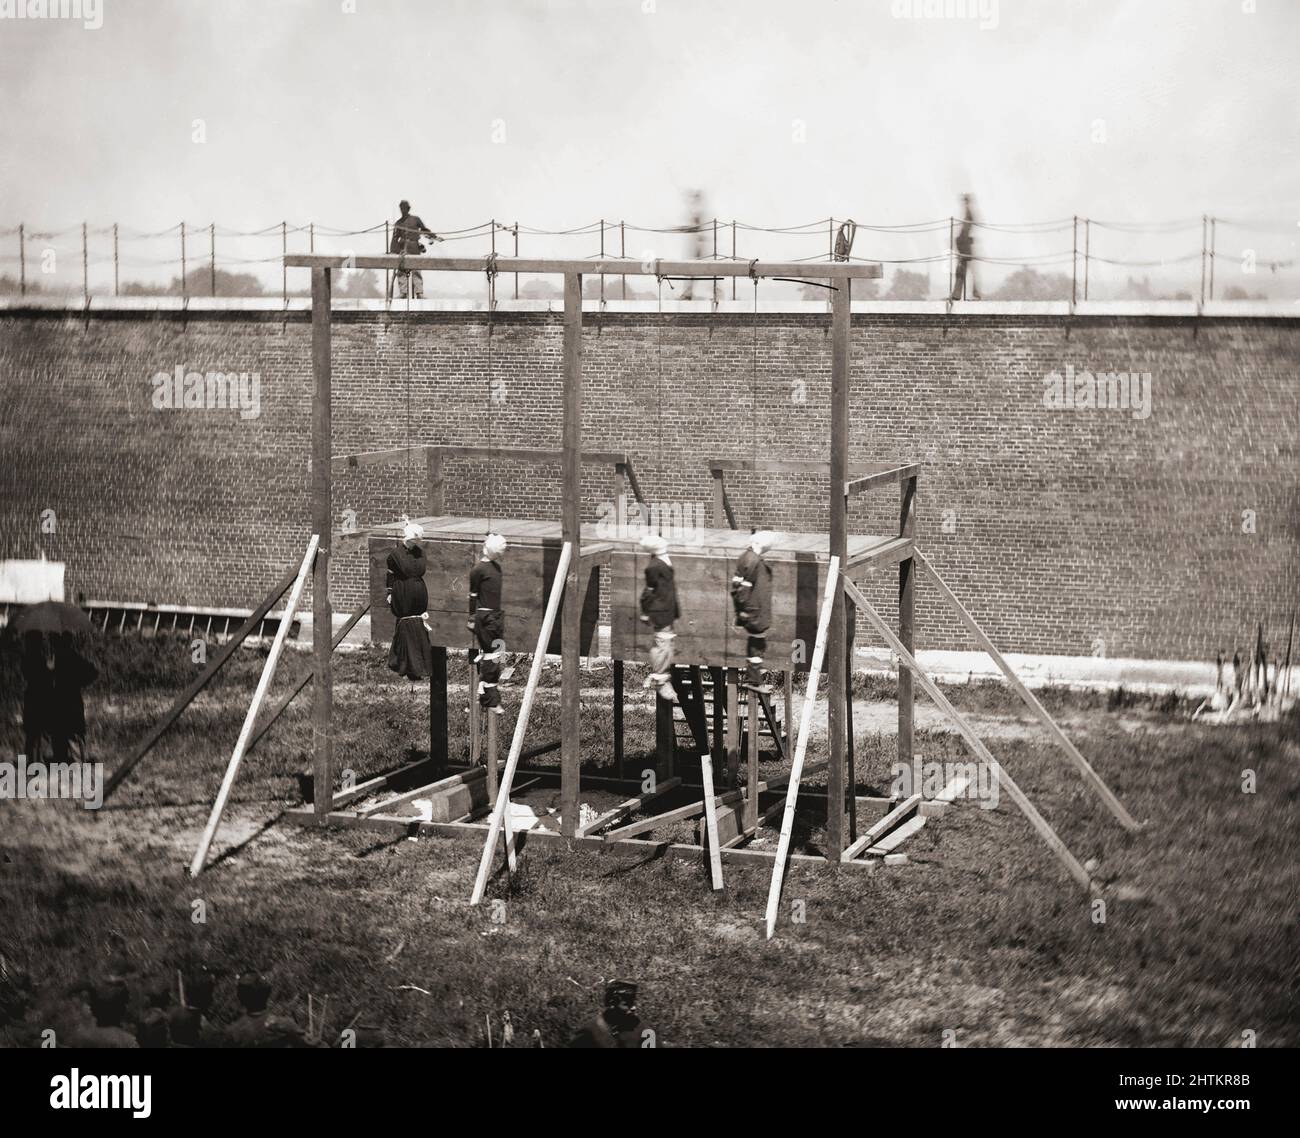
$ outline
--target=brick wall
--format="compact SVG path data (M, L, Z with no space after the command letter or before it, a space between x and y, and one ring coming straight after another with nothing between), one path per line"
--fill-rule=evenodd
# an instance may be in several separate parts
M1258 618L1278 637L1300 595L1300 321L1260 318L855 313L853 322L851 459L922 461L918 541L1006 650L1199 659L1244 642ZM310 408L310 328L303 313L68 313L0 311L0 555L66 560L71 591L102 599L251 607L306 543ZM706 457L824 458L829 431L829 316L804 312L750 315L616 312L585 318L584 448L627 451L650 499L712 504ZM505 402L490 400L487 321L483 312L335 313L335 453L402 446L405 441L559 447L562 319L540 312L499 312L492 318L491 373ZM559 469L456 460L447 467L448 512L521 517L559 516ZM740 525L810 530L825 528L824 478L734 475L728 482ZM235 411L155 411L150 376L176 369L259 373L261 415L245 420ZM336 518L352 508L361 527L424 511L423 464L354 469L334 479ZM1044 375L1074 371L1152 373L1152 414L1044 407ZM922 582L917 644L929 648L969 646ZM898 521L894 488L852 502L853 532L892 532ZM365 592L361 553L335 559L335 608L350 611ZM584 467L582 517L592 520L612 492L612 470ZM42 534L43 510L53 510L56 530ZM883 580L875 591L887 610L892 588Z

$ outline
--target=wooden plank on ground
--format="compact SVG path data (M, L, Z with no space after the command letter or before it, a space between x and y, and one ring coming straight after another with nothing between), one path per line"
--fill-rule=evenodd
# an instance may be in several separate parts
M923 798L922 793L918 792L910 796L875 823L842 852L841 862L851 862L858 854L869 847L879 838L901 823L916 811Z
M643 793L628 799L602 814L579 830L577 836L590 836L632 814L643 808L647 803L681 785L681 777L673 777L658 783L654 790Z
M899 845L917 832L926 825L927 818L918 814L896 829L889 832L872 845L866 852L871 855L882 856L891 852Z

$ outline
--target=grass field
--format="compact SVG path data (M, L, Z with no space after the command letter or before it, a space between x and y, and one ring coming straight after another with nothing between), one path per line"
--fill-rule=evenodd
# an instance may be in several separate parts
M299 830L281 818L302 797L299 774L310 767L309 699L303 697L245 762L208 870L195 882L184 876L263 662L261 652L242 652L99 813L65 802L4 801L0 811L0 955L33 978L37 1001L25 1020L0 1027L0 1042L20 1044L75 1017L75 987L105 973L113 954L125 955L140 984L204 964L221 976L214 1018L234 1019L233 974L257 968L273 983L275 1008L306 1023L307 996L328 1001L326 1038L351 1023L392 1044L482 1046L510 1012L518 1045L560 1046L598 1010L603 980L619 975L640 983L639 1010L664 1046L798 1045L1113 1045L1234 1046L1253 1031L1260 1046L1296 1045L1299 742L1296 722L1209 729L1190 724L1182 701L1048 691L1043 699L1132 813L1150 823L1139 835L1123 833L1004 688L990 684L945 689L1081 861L1094 857L1107 891L1104 924L1006 797L995 811L962 802L908 842L909 865L866 871L791 870L776 939L761 933L768 872L728 864L726 892L711 894L702 864L573 853L532 844L514 881L494 880L485 907L467 905L479 850L467 840ZM427 691L393 677L378 649L339 655L335 699L338 762L364 776L397 766L427 746ZM113 769L194 673L186 641L106 638L100 645L101 681L87 693L91 756ZM894 756L892 681L859 675L855 686L859 793L880 792ZM609 763L609 668L597 665L584 676L582 750L590 771ZM964 747L918 698L918 751L926 760L965 759ZM654 724L650 700L629 681L628 750L634 759L651 748ZM17 678L5 655L2 759L21 748ZM529 739L555 736L558 673L548 668ZM288 653L271 695L283 692L310 661ZM824 756L824 708L809 762ZM1256 772L1256 793L1242 792L1244 770ZM516 685L507 698L507 726L520 692ZM192 919L196 899L207 907L203 924ZM466 695L453 692L453 718Z

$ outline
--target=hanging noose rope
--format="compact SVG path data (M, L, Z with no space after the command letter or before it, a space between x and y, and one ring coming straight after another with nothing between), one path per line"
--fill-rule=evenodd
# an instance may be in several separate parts
M495 399L493 369L493 316L497 257L495 251L486 258L485 270L487 289L487 308L486 325L487 413L488 469L487 500L485 504L485 520L487 531L492 532L492 512L496 481L496 455L494 439Z
M412 515L414 508L414 484L412 464L411 397L411 354L410 350L411 328L411 305L412 277L409 272L405 275L406 313L404 325L404 351L405 423L406 479L407 516ZM398 273L402 272L403 254L399 261Z
M655 266L658 291L658 315L656 327L656 345L657 367L656 402L657 463L663 463L663 440L662 417L663 393L662 337L663 323L663 301L662 290L664 278L659 271L659 263L657 260Z
M752 528L756 526L759 515L757 467L758 463L758 298L759 278L756 271L757 259L750 261L749 272L753 287L753 308L751 342L751 461L752 465L751 482L753 488L750 520Z

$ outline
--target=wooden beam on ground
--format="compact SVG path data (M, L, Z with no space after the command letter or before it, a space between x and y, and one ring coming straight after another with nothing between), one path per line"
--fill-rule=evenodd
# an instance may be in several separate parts
M628 799L602 814L579 830L577 836L583 837L590 836L644 808L648 803L681 785L681 779L677 776L658 783L654 789Z
M439 792L487 778L487 770L483 767L476 767L437 780L432 783L401 792L389 798L359 808L354 812L360 817L367 817L378 814L386 814L393 808L419 798L431 796Z
M708 857L712 887L715 892L724 888L719 847L717 805L714 793L714 785L711 759L706 748L699 752L703 787L703 795L708 843Z
M914 814L923 800L923 795L918 792L911 795L881 818L848 847L844 851L840 857L843 862L852 861L860 853L872 845L875 841Z
M1037 832L1079 884L1087 891L1095 891L1096 887L1082 866L968 724L929 677L875 609L851 582L845 581L845 589L880 634L898 655L903 665L911 668L924 691L955 726L977 758L989 764L989 769L1007 791Z
M336 812L353 802L378 792L395 780L432 763L432 759L422 759L415 762L404 765L392 771L372 778L340 792L333 797L331 811Z
M281 621L268 656L208 821L190 867L190 876L195 877L202 871L212 841L215 835L260 708L268 690L281 654L287 634L303 592L308 574L318 553L320 536L313 533L286 606L285 618ZM316 812L321 816L329 811L329 791L325 795L314 794L314 800L324 800L324 805Z
M294 700L314 678L314 670L303 675L295 687L282 701L275 710L262 724L248 743L247 751L251 752L262 738L280 718ZM332 640L331 650L336 650L354 626L370 609L370 602L367 598L353 613Z
M913 557L925 571L985 652L989 654L1012 688L1043 724L1053 738L1121 825L1131 831L1139 830L1141 825L1127 810L1070 740L1032 692L1018 677L989 637L939 575L927 558L918 550Z
M636 258L567 259L499 257L493 262L496 272L534 274L650 276L657 277L787 277L808 278L814 271L818 280L881 279L883 267L875 263L835 262L818 263L724 260L642 261ZM348 268L392 271L453 272L483 273L488 262L486 258L462 258L425 255L342 255L299 253L283 256L285 268Z
M899 827L882 836L867 850L868 854L875 856L883 856L890 853L906 840L911 837L927 824L927 817L919 813Z
M104 787L103 800L107 800L129 773L152 748L202 690L207 686L247 637L258 628L273 606L294 582L298 569L296 565L288 568L280 580L238 629L220 649L202 673L191 682L127 760L112 775ZM281 620L282 627L293 622Z
M481 902L492 863L496 843L502 834L512 781L520 758L529 718L562 595L569 565L572 557L573 547L566 541L561 550L560 559L550 593L530 671L517 719L510 749L491 817L491 821L470 903L477 904Z
M762 827L783 810L784 806L784 799L779 799L761 813L756 820L754 826L748 826L722 845L722 850L734 849L738 847L744 842L753 838Z
M606 842L615 841L660 828L665 825L699 816L705 813L705 804L704 799L646 818L630 823L626 826L606 832L602 837ZM715 797L715 805L726 806L743 801L743 791L733 789Z
M770 940L775 930L777 911L783 882L784 868L789 851L800 781L809 735L834 601L839 592L839 559L831 555L812 659L810 663L806 691L789 779L782 824L765 914L766 935Z

